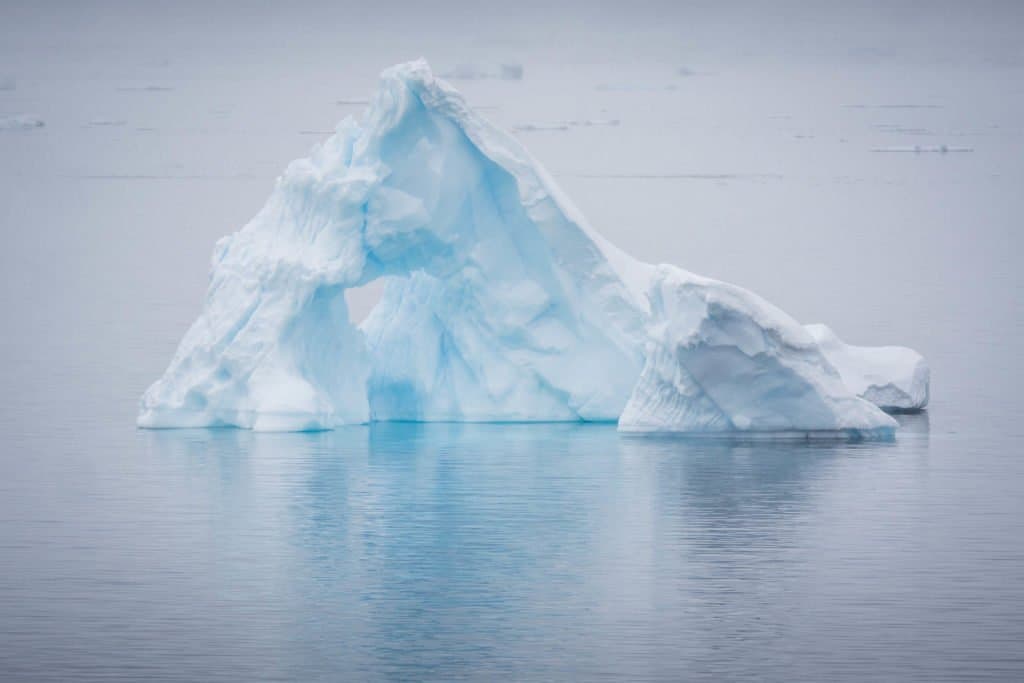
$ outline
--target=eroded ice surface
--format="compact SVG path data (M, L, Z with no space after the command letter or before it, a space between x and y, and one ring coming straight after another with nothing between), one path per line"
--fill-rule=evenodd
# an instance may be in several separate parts
M896 424L891 418L852 393L820 351L812 336L791 317L751 292L730 284L703 278L671 266L659 266L649 294L652 308L649 349L644 370L620 419L620 430L635 432L766 432L780 435L845 433L863 436L888 436Z
M845 384L858 395L887 411L914 411L923 409L928 404L930 374L928 365L920 354L910 348L893 346L879 347L864 347L845 344L828 326L821 324L810 324L805 327L817 343L828 360L840 374Z
M804 327L750 292L673 268L637 262L597 234L518 141L477 116L448 84L434 78L425 62L416 61L385 70L377 96L360 120L344 119L333 136L287 168L263 210L240 231L221 240L215 249L210 287L203 311L186 335L165 374L144 394L138 424L148 427L227 425L265 430L320 429L369 420L619 420L622 430L700 433L826 433L890 435L896 423L846 384ZM343 292L382 277L390 278L383 299L359 330L350 322Z

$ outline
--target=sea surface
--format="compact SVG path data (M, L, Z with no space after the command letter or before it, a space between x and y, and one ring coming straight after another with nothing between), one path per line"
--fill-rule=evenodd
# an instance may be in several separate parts
M428 9L310 4L300 11L254 3L156 5L6 3L0 10L0 116L38 116L44 126L0 132L0 681L746 680L1024 680L1024 274L1024 51L1018 38L1022 12L1010 3L857 9L674 8L521 7L486 13L450 4ZM235 430L138 431L134 423L139 395L160 375L202 302L213 243L255 215L287 161L302 156L346 114L358 115L383 66L422 55L441 73L463 64L520 64L522 80L482 78L452 81L489 118L516 133L602 233L634 255L745 285L804 322L826 322L850 343L912 345L932 364L932 403L924 414L903 416L893 443L738 443L622 436L610 425L373 424L311 434L257 434ZM379 294L379 283L352 294L353 314L363 317Z

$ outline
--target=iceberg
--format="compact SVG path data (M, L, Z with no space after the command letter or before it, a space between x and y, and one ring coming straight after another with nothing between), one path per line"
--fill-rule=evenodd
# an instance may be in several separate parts
M632 258L598 234L520 143L479 116L450 85L435 77L421 59L385 70L376 96L361 119L345 118L332 136L286 168L262 210L241 230L220 240L214 250L208 294L200 316L186 333L164 375L143 394L137 423L142 427L230 426L260 430L314 430L370 421L618 421L621 430L717 434L814 434L892 436L896 421L852 390L806 329L770 304L740 288ZM381 301L358 328L349 318L344 292L381 278L387 283Z

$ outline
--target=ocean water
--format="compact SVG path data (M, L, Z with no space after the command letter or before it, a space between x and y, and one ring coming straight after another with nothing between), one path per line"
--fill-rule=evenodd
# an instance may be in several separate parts
M177 7L84 3L0 8L0 93L0 117L29 113L45 120L43 128L0 131L0 387L0 679L13 681L120 680L1019 680L1024 677L1024 427L1019 395L1024 382L1024 236L1024 59L1012 4L859 13L850 8L775 14L705 8L640 11L523 8L476 19L452 6L428 14L383 3L354 23L339 4L290 13L251 4ZM212 243L256 213L279 171L370 95L381 67L422 54L441 72L463 62L520 62L524 79L457 81L472 104L519 135L603 234L642 259L670 262L749 287L804 322L826 322L851 343L915 346L933 365L932 404L924 414L904 416L895 443L734 443L620 436L611 425L378 424L313 434L256 434L232 430L140 431L133 426L138 397L163 369L201 304ZM365 315L380 290L372 285L352 295L355 315ZM965 153L876 151L945 145ZM617 124L528 130L584 120Z
M1009 681L1021 672L1022 602L1016 454L993 440L930 435L927 415L904 418L904 431L896 444L719 444L618 436L611 426L383 424L328 433L271 435L225 430L72 434L64 429L14 445L21 464L4 466L1 666L8 680L154 680L600 679L619 680L862 678L866 671L885 679L960 680L976 674Z

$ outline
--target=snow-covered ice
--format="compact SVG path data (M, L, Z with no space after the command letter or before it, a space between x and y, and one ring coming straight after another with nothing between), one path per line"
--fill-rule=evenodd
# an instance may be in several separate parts
M333 136L287 167L263 209L240 231L217 242L204 309L183 340L165 374L143 396L138 423L147 427L229 425L264 430L324 429L371 420L560 421L615 421L622 430L712 434L891 435L896 423L846 382L807 330L785 314L746 290L667 266L653 266L633 259L598 235L522 145L478 116L452 87L433 76L425 61L394 66L383 73L379 91L361 120L344 119ZM380 278L388 279L382 300L358 329L350 320L344 293Z
M682 432L699 434L727 432L779 434L886 436L892 433L896 422L869 403L853 394L823 355L810 334L791 317L754 294L736 286L696 276L673 266L658 266L648 294L651 305L650 341L644 370L619 421L620 430L634 432Z
M827 359L840 374L845 384L858 395L885 410L894 412L915 411L923 409L928 404L930 374L928 365L920 354L906 347L864 347L845 344L828 326L821 324L812 324L805 327L818 344Z

